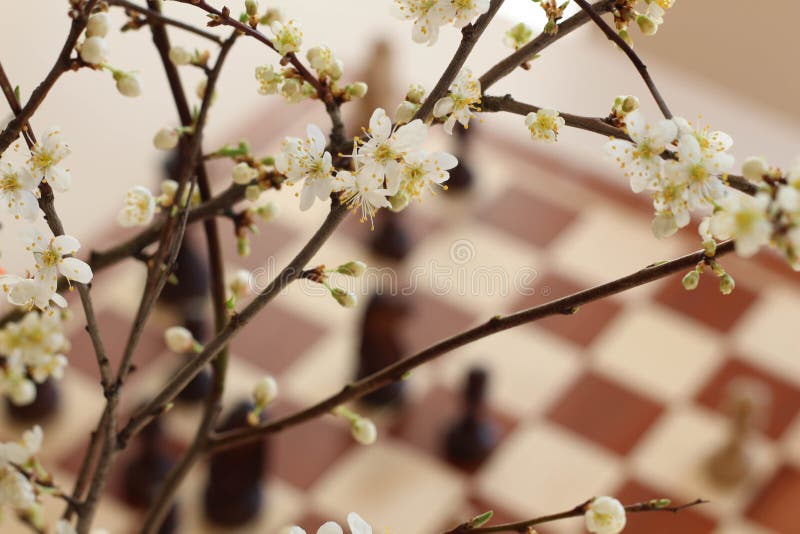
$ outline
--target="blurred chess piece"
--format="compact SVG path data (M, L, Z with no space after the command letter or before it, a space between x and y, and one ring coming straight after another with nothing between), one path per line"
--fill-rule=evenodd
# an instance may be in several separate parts
M457 123L454 129L454 140L456 141L455 154L459 162L457 166L449 171L450 176L446 184L449 191L467 191L473 188L475 180L470 155L470 147L472 138L474 138L474 126L466 128Z
M407 256L411 249L412 244L410 235L403 221L404 218L403 213L396 213L383 209L375 220L376 228L372 233L369 245L372 252L381 257L396 261L402 261Z
M60 398L59 387L55 380L49 379L40 384L36 384L36 397L30 404L22 405L17 405L6 398L6 408L9 415L12 419L24 423L29 423L34 422L41 423L53 417L58 411Z
M709 458L707 466L709 474L714 483L721 487L732 487L740 484L745 481L752 467L752 455L750 449L750 437L753 429L758 427L764 418L771 400L769 391L763 383L748 379L742 379L730 383L728 394L728 410L730 418L730 425L729 434L725 443Z
M209 473L204 494L204 508L206 517L217 525L227 527L239 527L247 524L256 519L262 511L264 504L263 488L264 472L267 462L267 449L265 440L259 440L212 454L209 463ZM236 429L248 425L248 415L255 407L250 401L241 401L232 411L217 430L222 431ZM265 413L261 412L262 422L265 418Z
M486 413L488 377L488 372L482 368L475 367L469 371L463 393L464 399L462 415L450 426L445 435L444 444L446 456L450 462L458 466L466 468L475 468L488 457L497 445L499 438L497 426Z
M366 309L361 326L361 339L358 357L357 378L360 379L377 372L401 360L406 352L402 342L399 326L407 315L408 311L406 304L401 297L394 295L376 294L371 297ZM402 403L405 386L405 381L396 381L362 397L361 402L374 406L398 405Z
M141 432L137 440L139 448L134 456L124 468L124 473L122 478L124 499L132 506L145 511L150 507L158 495L159 490L174 463L173 459L164 447L164 437L161 420L157 418L147 425ZM178 505L173 502L159 530L158 534L170 534L178 531Z

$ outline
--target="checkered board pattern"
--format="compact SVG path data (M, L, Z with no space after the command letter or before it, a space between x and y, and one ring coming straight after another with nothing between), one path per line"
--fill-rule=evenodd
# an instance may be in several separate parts
M312 531L325 519L341 519L356 510L381 532L412 534L436 532L490 508L499 522L565 510L593 495L611 494L628 503L665 496L680 502L703 497L712 503L677 514L640 514L629 519L629 534L794 534L800 532L800 361L794 324L800 305L800 288L789 271L767 256L757 262L723 261L738 281L734 294L722 297L712 276L704 276L698 291L683 291L679 275L585 307L573 316L551 318L499 334L458 350L414 372L408 382L408 401L403 408L371 413L381 429L379 441L368 448L354 443L344 422L328 415L268 439L270 459L265 485L268 502L259 521L239 532L273 533L294 522ZM683 254L697 247L692 233L659 242L650 235L648 206L610 181L553 160L534 144L516 145L478 127L469 155L478 182L469 193L444 192L401 215L415 244L409 258L399 266L372 256L365 244L370 229L351 216L314 261L332 266L354 258L395 269L401 283L415 278L418 288L406 297L412 312L398 330L410 353L496 314L521 309L628 273L650 263ZM267 371L278 377L282 393L272 416L299 409L335 391L353 377L362 309L345 310L300 282L278 298L233 342L227 405L247 395L255 379ZM76 310L70 371L61 383L61 412L45 424L45 462L67 483L74 477L87 436L102 408L91 347ZM730 490L716 487L706 474L707 459L726 441L730 425L724 409L728 384L741 377L755 378L769 389L773 401L750 443L751 469L746 482ZM466 472L447 464L442 455L443 429L459 415L461 383L474 364L490 369L490 412L503 437L498 447L481 467ZM280 194L284 215L264 227L249 258L237 258L232 238L227 240L227 267L248 267L267 276L291 257L325 215L321 205L301 215L292 194ZM119 358L143 280L143 268L131 260L98 277L93 291L109 355ZM179 319L160 309L149 321L136 356L137 368L127 387L126 410L130 410L181 363L163 347L162 331ZM207 473L204 463L195 467L179 494L183 533L217 532L203 521L200 500ZM113 475L96 524L118 533L133 532L141 516L120 501L119 469ZM187 444L200 408L180 405L166 416L166 429L176 450ZM510 274L510 288L493 286L473 273L485 267ZM434 283L431 266L451 268L453 286L447 292ZM581 520L575 519L542 527L544 533L582 532ZM281 136L301 130L265 132L261 120L261 147L274 150ZM3 419L2 434L16 435L21 427ZM451 139L436 138L430 146L450 149ZM222 164L213 171L222 180L230 170ZM458 285L458 277L477 281L477 287ZM467 256L456 255L455 246L468 247ZM513 286L525 283L525 295Z

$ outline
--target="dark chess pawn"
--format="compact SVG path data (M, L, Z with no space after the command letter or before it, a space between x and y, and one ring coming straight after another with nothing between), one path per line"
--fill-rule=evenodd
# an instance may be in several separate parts
M160 419L155 419L141 431L139 439L139 448L136 454L124 468L123 477L123 489L124 499L132 506L146 511L157 497L159 489L174 464L174 460L164 449L163 444L164 438ZM178 528L178 504L173 502L159 530L159 534L170 534L176 532Z
M384 210L375 222L377 227L373 233L369 245L372 252L379 256L397 261L402 261L408 254L412 245L409 233L402 223L401 214Z
M458 123L455 128L455 138L458 144L455 151L459 164L449 171L449 178L445 185L452 191L466 191L471 189L475 183L469 156L470 152L469 147L474 128L466 129Z
M468 374L464 393L464 414L450 426L445 435L444 443L445 453L448 460L459 467L470 468L476 467L487 458L496 446L499 440L497 427L486 414L485 410L488 376L487 371L481 368L472 368Z
M398 329L408 312L405 302L398 296L378 294L371 296L362 321L357 373L357 378L361 379L401 360L405 352ZM366 404L376 406L398 405L402 403L405 384L404 380L392 383L362 397L361 401Z
M209 474L204 494L204 508L206 517L215 524L226 527L236 527L244 525L256 518L261 512L264 504L263 493L263 483L267 452L265 440L260 440L212 454L209 463ZM253 410L254 406L250 401L241 401L217 430L221 431L230 430L246 426L249 413ZM262 421L266 418L262 411Z
M730 487L735 486L745 481L752 467L752 455L750 449L750 437L752 430L758 426L759 420L765 415L766 409L770 401L770 392L762 383L747 380L732 383L729 394L730 431L727 441L709 458L707 466L709 474L714 483L721 487Z
M206 398L211 390L211 372L207 365L203 370L194 377L178 395L178 400L188 403L194 403ZM209 330L207 321L191 317L187 317L183 325L193 334L193 338L204 344L209 338ZM186 360L191 359L191 356L187 356Z
M24 405L16 405L6 398L6 409L11 418L20 422L42 422L53 416L58 411L60 396L58 386L53 379L49 379L40 384L36 384L36 397L32 403Z

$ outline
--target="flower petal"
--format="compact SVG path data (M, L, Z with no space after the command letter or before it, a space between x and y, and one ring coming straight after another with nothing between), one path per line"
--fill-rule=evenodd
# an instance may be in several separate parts
M79 283L87 284L92 280L93 274L91 269L88 264L76 258L64 258L59 265L59 271L67 278Z

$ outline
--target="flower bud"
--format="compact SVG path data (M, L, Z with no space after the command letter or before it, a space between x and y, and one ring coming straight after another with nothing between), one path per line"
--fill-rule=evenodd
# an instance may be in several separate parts
M245 190L245 197L248 201L253 202L257 201L260 197L262 192L262 188L258 185L248 185Z
M651 36L655 34L658 29L658 25L648 16L643 14L639 14L636 19L636 22L640 29L643 34L647 36Z
M691 291L697 288L699 284L700 276L697 270L690 271L683 277L682 282L683 287L688 291Z
M769 165L765 159L761 157L749 157L742 163L742 175L748 180L755 182L759 182L763 181L764 176L769 173Z
M269 201L261 205L256 208L256 214L265 222L271 221L278 217L280 212L280 208L278 204L273 201Z
M104 38L97 36L86 38L80 48L80 56L83 61L92 65L99 65L107 62L109 51L109 47L106 40Z
M272 402L278 395L279 390L277 382L274 377L267 375L260 379L255 385L252 392L252 398L257 407L262 409Z
M364 445L371 445L377 440L377 429L374 423L369 419L362 417L358 418L353 420L351 427L351 434L356 441Z
M354 277L358 277L362 275L367 269L367 265L363 262L355 260L356 261L351 261L341 265L336 269L336 272L344 275Z
M269 26L276 21L280 21L283 19L282 14L278 8L269 8L261 18L260 17L259 23Z
M728 273L724 273L720 278L719 288L721 293L725 295L730 294L734 290L735 286L735 281Z
M618 500L611 497L604 496L595 498L587 507L585 514L585 521L587 530L592 533L599 534L617 534L623 531L626 524L626 511L624 507Z
M142 84L140 76L136 73L126 73L117 71L114 76L116 80L116 86L118 90L123 96L132 97L137 97L141 95L142 89Z
M233 167L232 174L233 181L237 184L242 185L247 185L259 175L258 170L253 168L247 162L240 162Z
M347 85L346 84L345 91L349 97L353 98L363 98L367 94L368 90L368 85L364 82L355 82Z
M630 95L625 97L623 101L621 106L621 110L625 113L629 113L639 108L639 99L634 96Z
M87 22L86 31L86 37L105 37L109 30L110 22L110 18L108 14L104 12L99 12L90 16Z
M238 255L242 257L248 257L251 253L251 249L249 240L246 236L237 238L237 251Z
M410 101L406 100L401 103L398 107L395 114L395 119L398 124L402 124L407 123L411 121L418 110L421 104L416 104Z
M251 292L251 273L245 269L239 269L234 274L228 285L232 295L239 299L246 297Z
M258 2L255 0L245 0L245 7L247 15L252 17L257 16L258 12Z
M191 332L186 328L178 326L169 327L165 332L165 342L170 350L177 353L187 353L193 350L197 344Z
M331 294L336 301L343 307L348 308L354 307L357 301L355 295L351 292L343 289L337 288L331 289Z
M633 41L627 29L622 29L618 31L618 34L623 41L630 46L633 47Z
M36 397L37 392L35 384L30 379L22 379L13 384L8 393L9 400L16 406L24 406L33 403Z
M391 206L390 207L391 211L395 212L399 212L406 208L409 204L411 199L410 199L409 195L402 191L388 198Z
M177 66L181 66L190 64L192 59L192 55L189 51L184 48L180 46L173 46L169 52L169 58L172 63Z
M180 138L180 134L176 128L161 128L155 135L153 139L154 147L160 150L169 150L176 147Z
M423 100L426 92L424 87L420 84L416 83L415 84L411 84L407 93L405 99L411 102L416 104L420 104Z

